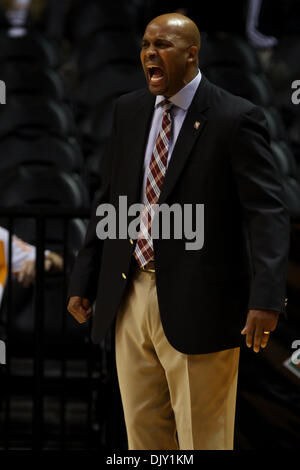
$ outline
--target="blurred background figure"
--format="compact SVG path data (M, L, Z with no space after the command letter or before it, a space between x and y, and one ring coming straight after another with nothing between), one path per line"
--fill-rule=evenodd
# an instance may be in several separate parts
M29 8L32 0L12 0L9 2L7 2L6 16L10 26L7 32L9 36L13 37L17 37L24 36L27 30L26 26Z
M276 38L272 36L266 36L258 31L258 27L259 17L261 9L262 4L262 0L248 0L248 11L246 21L246 34L249 41L252 46L259 48L270 48L275 46L278 42Z
M12 273L23 286L27 287L34 282L35 272L36 248L17 237L16 235L12 235ZM7 230L0 226L0 305L1 302L8 271L9 247L9 234ZM61 256L48 250L45 253L45 272L58 272L63 270L63 260Z

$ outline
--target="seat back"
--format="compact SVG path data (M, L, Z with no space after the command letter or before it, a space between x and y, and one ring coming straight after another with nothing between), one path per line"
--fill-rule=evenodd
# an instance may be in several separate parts
M89 207L89 200L87 190L81 179L78 175L67 173L56 168L42 168L38 165L37 167L31 166L30 167L22 166L11 168L0 173L0 196L1 206L8 207L26 205L65 206L74 208Z
M47 97L39 96L29 96L23 95L16 97L9 97L5 106L0 107L0 139L10 134L27 137L38 136L46 134L64 137L75 135L76 130L73 116L71 111L68 106Z
M20 165L38 165L59 168L67 172L83 173L84 161L79 145L70 139L66 140L58 137L45 135L32 139L27 139L18 137L10 136L0 140L0 171Z

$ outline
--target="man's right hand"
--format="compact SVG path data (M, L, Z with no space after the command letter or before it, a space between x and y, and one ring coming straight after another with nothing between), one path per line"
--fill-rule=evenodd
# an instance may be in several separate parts
M92 303L87 299L82 297L76 296L71 296L68 303L67 309L72 316L80 323L84 323L88 320L92 313Z

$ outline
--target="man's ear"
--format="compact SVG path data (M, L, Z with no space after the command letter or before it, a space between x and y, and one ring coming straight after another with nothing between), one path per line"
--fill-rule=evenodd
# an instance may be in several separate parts
M190 46L188 52L189 50L189 54L188 61L192 63L193 62L194 62L198 59L198 55L199 51L198 47L193 45L194 46Z

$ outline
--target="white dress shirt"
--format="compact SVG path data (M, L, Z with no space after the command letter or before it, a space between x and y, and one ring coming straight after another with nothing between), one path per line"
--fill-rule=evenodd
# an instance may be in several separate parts
M168 100L175 105L171 108L172 124L172 129L169 146L167 165L168 166L175 144L188 109L192 101L201 80L201 73L199 69L195 78ZM158 135L161 128L163 112L163 108L159 104L166 98L161 95L157 95L155 103L155 107L153 115L145 153L144 164L144 175L141 200L144 201L145 198L146 184L149 166L151 158Z

